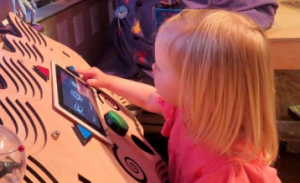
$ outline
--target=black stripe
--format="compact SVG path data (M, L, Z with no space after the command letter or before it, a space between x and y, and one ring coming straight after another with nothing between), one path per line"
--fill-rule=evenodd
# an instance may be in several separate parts
M98 90L97 91L97 95L101 103L104 104L104 103L101 98L102 96L100 98L100 95L99 97L100 93L104 93Z
M30 38L29 37L20 24L19 21L22 22L22 20L20 20L16 17L15 16L15 21L17 24L19 28L18 30L22 29L21 30L21 32L24 33L28 40L29 42L30 40Z
M16 26L12 21L8 15L7 18L7 19L9 23L13 29L16 33L16 37L17 35L20 39L21 38L23 37L19 30ZM15 19L16 21L16 16Z
M23 22L25 21L21 21L21 23L23 27L27 32L33 40L34 42L35 44L36 42L36 41L28 29L28 25Z
M24 141L27 139L28 135L28 128L27 124L26 124L24 119L20 112L15 106L9 99L7 96L5 99L7 103L8 103L18 116L22 123L24 127L26 134Z
M21 109L24 113L31 124L33 128L34 133L35 135L34 144L36 143L38 134L37 135L37 130L32 118L31 117L27 111L24 107L19 101L19 100L14 101L17 103L17 104Z
M42 61L43 64L44 62L44 58L42 54L40 52L36 47L34 44L32 46L33 48L41 59Z
M25 103L26 105L31 111L33 113L40 124L40 126L41 126L44 133L43 132L44 136L44 143L43 148L45 147L47 140L47 132L42 120L41 119L37 112L35 110L30 104L29 102L28 104L28 101Z
M35 94L35 90L32 84L28 78L24 73L23 71L21 71L21 70L15 63L11 58L10 60L13 65L18 71L20 73L21 73L22 77L26 80L32 90L33 93L32 98Z
M41 45L41 41L37 35L35 31L34 29L33 31L33 29L30 25L29 28L32 33L37 39L39 43L39 45Z
M17 90L18 93L19 91L19 87L15 80L14 79L7 70L3 67L1 63L0 62L0 67L6 74L11 80L15 86Z
M7 41L9 40L5 37L7 36L3 36L2 39L5 44L10 50L12 52L16 52L16 50L14 46L9 42L11 41Z
M33 181L31 181L25 174L24 178L24 182L25 181L28 183L33 183Z
M23 62L20 62L19 60L17 61L19 65L24 69L22 70L26 70L25 71L31 78L35 83L37 86L40 92L40 99L42 99L43 95L43 91L41 86L34 76L29 71L22 63Z
M24 82L14 69L9 65L11 64L8 64L8 63L4 57L3 56L3 60L6 65L18 79L21 83L25 91L25 96L27 93L27 88Z
M7 113L11 120L14 124L16 132L15 132L17 135L18 131L18 127L15 119L11 113L1 100L0 99L0 104L5 111Z
M71 58L70 57L66 52L62 51L64 55L65 54L67 57Z
M1 86L0 89L6 89L7 88L7 84L5 80L1 74L0 75L0 82Z
M27 41L25 44L27 47L31 52L35 58L35 61L37 61L37 57L35 53L28 44Z
M29 52L20 40L19 43L26 52L28 55L30 60L31 57L31 54Z
M41 170L51 179L53 183L58 183L58 182L54 177L44 166L31 156L29 156L28 159L34 163L34 164L40 168L40 170Z
M78 178L81 182L86 183L91 183L91 181L90 181L84 177L82 175L78 174Z
M17 43L14 38L13 40L14 44L16 45L19 50L20 52L21 50L22 55L25 56L25 54L23 50L21 48Z
M26 165L26 169L40 181L40 183L46 183L41 176L38 175L37 172L36 172L28 165Z
M47 43L43 36L43 34L42 36L40 32L37 32L38 34L41 38L44 43L44 44L47 48Z

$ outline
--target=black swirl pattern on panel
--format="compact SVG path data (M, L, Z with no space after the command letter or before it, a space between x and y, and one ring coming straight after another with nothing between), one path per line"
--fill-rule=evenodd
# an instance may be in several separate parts
M115 144L114 143L113 150L114 155L118 162L122 167L131 177L137 181L142 183L146 183L147 182L147 178L146 175L139 165L132 159L128 157L124 157L124 161L127 163L124 165L119 158L117 152L118 148L119 147ZM142 175L142 178L138 178L137 176L138 174Z

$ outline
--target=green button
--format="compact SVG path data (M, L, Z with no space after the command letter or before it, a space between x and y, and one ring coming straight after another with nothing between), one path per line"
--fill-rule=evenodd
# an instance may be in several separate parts
M126 122L120 115L113 111L111 111L104 115L106 122L111 129L115 132L121 136L125 136L127 132L129 127L128 126Z

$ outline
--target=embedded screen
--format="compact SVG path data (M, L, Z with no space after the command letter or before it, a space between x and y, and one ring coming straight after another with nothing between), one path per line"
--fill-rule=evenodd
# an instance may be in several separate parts
M106 134L101 123L99 119L97 103L95 97L95 93L93 89L89 87L82 81L78 79L60 67L60 66L56 65L56 71L57 83L58 95L59 105L64 109L94 129L99 132L104 136L106 136Z

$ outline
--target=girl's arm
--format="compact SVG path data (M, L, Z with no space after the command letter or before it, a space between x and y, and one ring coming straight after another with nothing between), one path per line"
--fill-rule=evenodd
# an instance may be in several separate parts
M156 101L157 95L155 87L145 84L125 79L114 76L108 75L104 73L97 68L94 67L85 71L79 70L75 70L80 74L82 74L82 79L85 80L88 85L95 87L102 87L107 89L117 94L122 96L128 100L132 103L148 111L156 113L161 113L161 109L159 105Z

